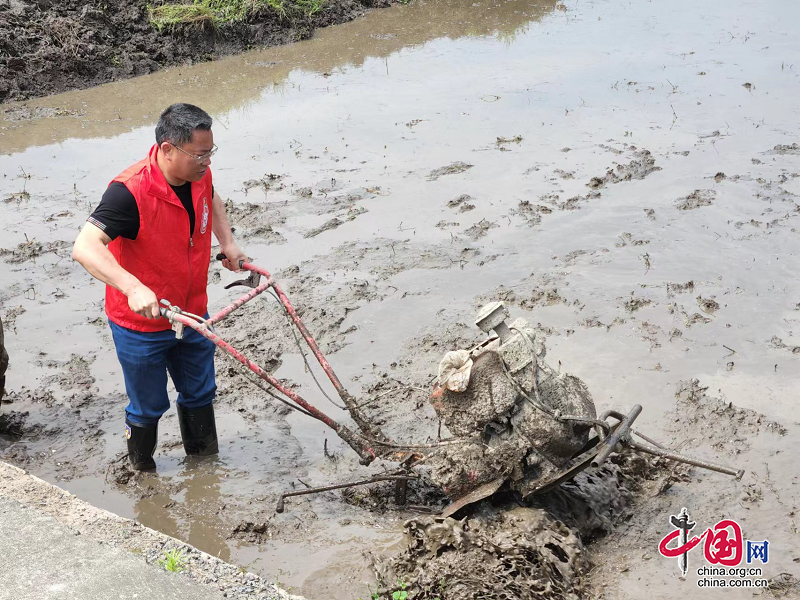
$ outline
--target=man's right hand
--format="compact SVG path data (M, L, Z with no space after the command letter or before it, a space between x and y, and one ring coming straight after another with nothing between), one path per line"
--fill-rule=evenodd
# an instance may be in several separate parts
M129 307L133 312L150 319L156 319L160 317L160 307L156 296L153 291L143 284L139 284L132 289L128 296L128 301Z
M73 250L73 258L83 266L92 276L125 294L128 300L128 305L133 312L150 319L157 319L160 315L160 309L158 301L153 291L143 284L134 276L121 267L108 248L111 238L95 224L88 221L77 237Z

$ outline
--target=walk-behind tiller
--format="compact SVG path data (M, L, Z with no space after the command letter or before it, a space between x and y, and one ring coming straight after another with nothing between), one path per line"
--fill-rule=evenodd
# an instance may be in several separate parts
M276 508L283 513L285 498L394 479L396 501L405 503L407 480L419 478L413 469L425 464L430 480L454 501L441 513L447 517L467 505L503 490L519 493L523 498L550 490L590 466L599 467L615 452L643 452L741 478L745 472L676 454L631 428L643 408L637 404L626 415L609 409L598 418L591 394L580 379L553 369L544 360L546 352L544 341L523 318L507 324L508 312L501 302L492 302L480 310L475 324L491 336L473 349L447 352L439 367L439 377L430 397L434 410L453 437L428 444L398 444L387 438L362 412L363 404L347 392L281 288L266 270L241 260L240 267L251 275L225 287L244 285L252 289L209 319L186 312L162 299L161 313L181 338L185 327L193 328L258 377L251 380L270 396L326 424L357 453L365 467L378 457L398 462L400 467L361 481L283 493ZM212 326L271 287L330 380L359 431L353 431L323 413L215 334ZM632 439L638 435L646 444ZM218 253L217 261L227 257Z

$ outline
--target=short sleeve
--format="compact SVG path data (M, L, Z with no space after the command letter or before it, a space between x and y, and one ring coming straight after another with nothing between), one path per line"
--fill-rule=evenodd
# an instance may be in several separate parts
M87 221L100 229L113 240L120 236L134 241L138 235L140 222L139 210L135 198L125 185L119 182L113 182L105 191L99 204Z

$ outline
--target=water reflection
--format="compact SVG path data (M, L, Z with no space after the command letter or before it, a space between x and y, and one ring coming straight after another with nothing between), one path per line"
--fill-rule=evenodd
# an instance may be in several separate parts
M224 470L218 458L214 457L196 457L188 456L183 463L183 467L176 477L180 482L170 491L170 479L164 478L154 479L153 493L137 500L134 507L137 520L146 526L182 540L209 554L216 556L226 561L230 561L230 549L227 545L224 524L218 513L224 505L220 489L221 480L224 476Z

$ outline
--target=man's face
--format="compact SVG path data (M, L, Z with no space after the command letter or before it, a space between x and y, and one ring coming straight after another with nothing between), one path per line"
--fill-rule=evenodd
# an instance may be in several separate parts
M167 161L169 173L173 178L191 182L198 181L204 176L211 163L210 155L200 161L196 157L204 156L211 152L214 147L212 130L194 130L191 141L178 147L169 142L162 142L161 149Z

